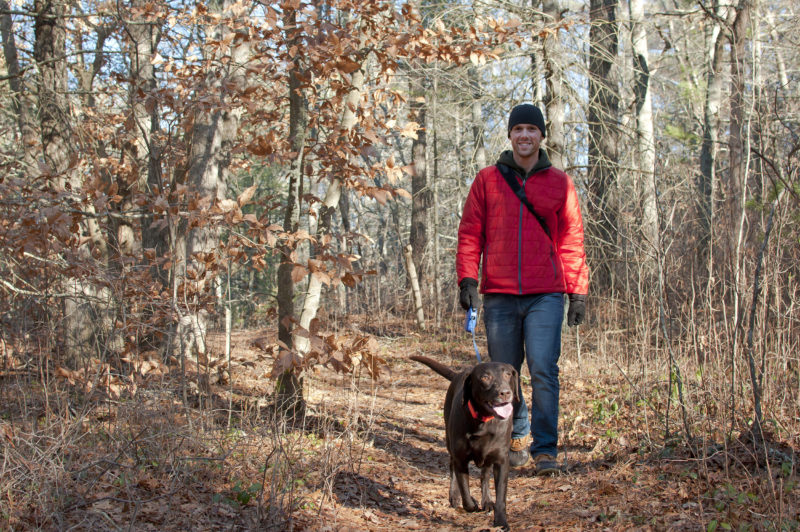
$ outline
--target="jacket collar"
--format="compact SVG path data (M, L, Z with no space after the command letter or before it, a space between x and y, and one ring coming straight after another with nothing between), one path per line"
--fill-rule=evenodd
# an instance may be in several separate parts
M513 150L504 150L501 154L496 164L503 164L513 169L518 175L527 177L525 174L524 169L518 166L513 157ZM552 166L544 148L539 148L539 157L537 163L528 175L529 176L541 170L547 169Z

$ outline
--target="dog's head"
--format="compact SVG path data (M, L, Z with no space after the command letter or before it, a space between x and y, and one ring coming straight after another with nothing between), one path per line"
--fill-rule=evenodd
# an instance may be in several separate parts
M488 362L476 365L467 377L464 386L463 398L465 408L468 402L483 416L496 416L503 419L510 417L513 411L513 406L520 401L519 378L518 373L510 364L497 362Z

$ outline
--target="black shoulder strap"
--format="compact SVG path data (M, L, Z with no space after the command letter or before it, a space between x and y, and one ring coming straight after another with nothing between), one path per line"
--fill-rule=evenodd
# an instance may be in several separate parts
M533 215L537 220L548 237L552 240L551 234L544 218L537 213L531 203L529 202L512 169L504 164L496 164L497 167L503 177L515 194Z

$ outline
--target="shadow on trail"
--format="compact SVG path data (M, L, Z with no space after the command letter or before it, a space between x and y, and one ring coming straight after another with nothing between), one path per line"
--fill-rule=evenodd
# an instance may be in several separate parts
M403 461L416 468L434 474L442 474L447 471L448 457L444 441L416 430L411 427L403 427L390 422L378 422L376 426L381 428L374 431L373 439L374 445L394 455ZM426 443L433 444L435 448L430 450L418 447L414 442L415 440Z
M382 483L353 472L338 472L334 479L333 492L339 504L353 508L373 508L402 517L424 520L430 524L443 525L455 525L452 521L445 520L427 511L419 500L406 492L394 486L393 482L389 484ZM398 524L402 526L402 521Z

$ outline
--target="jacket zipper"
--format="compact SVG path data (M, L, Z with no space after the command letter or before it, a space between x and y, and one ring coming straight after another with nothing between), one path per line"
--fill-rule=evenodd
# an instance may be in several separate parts
M525 207L523 203L520 200L518 230L518 295L522 295L523 292L522 287L522 223ZM554 255L554 243L544 230L544 228L541 228L550 245L550 253L549 257L554 275L554 281L558 280L558 273ZM525 193L526 180L534 174L531 174L526 177L522 177L522 191ZM538 170L535 174L542 170Z
M526 208L520 200L519 205L518 237L518 295L522 295L522 258L523 260L522 251L522 232L524 211ZM528 177L522 177L522 191L525 195L525 185Z

